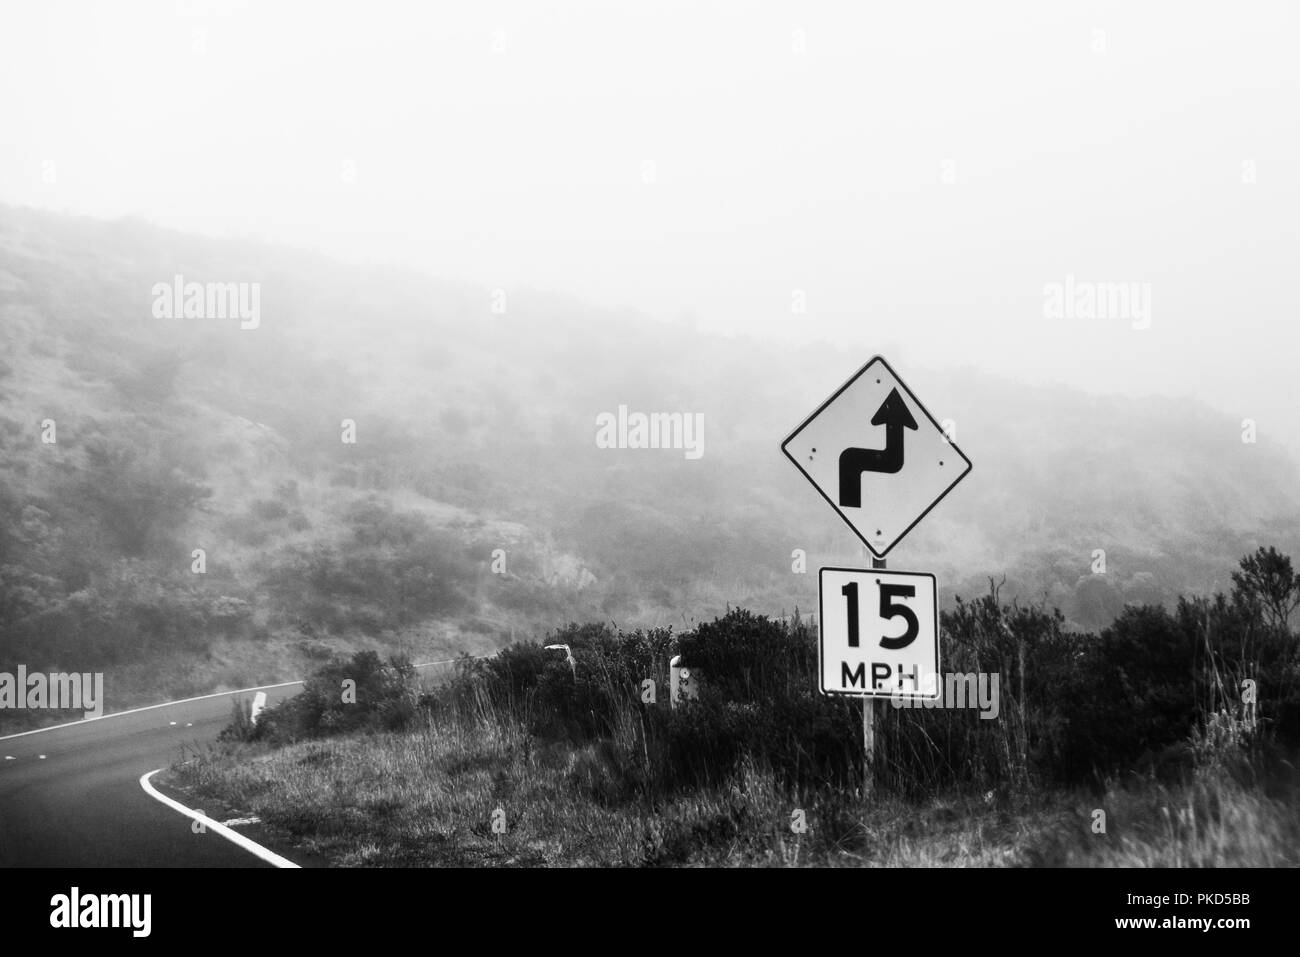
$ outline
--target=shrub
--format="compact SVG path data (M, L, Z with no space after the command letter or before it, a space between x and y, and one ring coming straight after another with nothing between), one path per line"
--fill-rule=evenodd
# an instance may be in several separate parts
M303 692L265 711L260 716L258 737L280 742L347 732L395 731L410 727L418 713L418 675L409 660L395 656L384 662L373 650L355 653L351 659L336 659L321 668L305 681Z
M876 782L907 794L929 793L950 787L1098 782L1119 770L1147 767L1183 774L1204 750L1193 746L1226 706L1242 725L1241 681L1256 680L1261 703L1252 733L1286 739L1300 720L1300 686L1293 635L1275 625L1277 603L1239 598L1181 603L1175 614L1156 606L1129 607L1099 635L1067 631L1061 612L1002 603L992 582L988 594L941 614L944 672L998 677L998 715L986 720L977 708L895 708L876 703ZM817 644L815 629L803 621L777 622L739 608L677 637L666 631L622 633L600 624L571 625L548 636L544 643L570 645L575 663L533 641L513 645L494 658L468 663L449 687L429 698L432 707L517 721L533 736L583 743L608 739L619 764L603 777L602 795L664 792L723 783L747 762L770 771L781 785L797 790L854 788L864 776L860 702L821 696L816 690ZM675 652L702 676L699 699L673 710L668 701L667 659ZM642 700L638 690L648 677L662 690L653 704Z
M493 708L525 723L532 734L581 740L614 733L622 719L623 709L638 701L643 680L650 679L667 692L667 662L673 642L670 629L617 633L604 624L574 624L551 633L543 642L521 642L510 646L491 658L467 661L445 694L472 708L482 695ZM564 650L548 650L543 645L567 645L573 658L572 667Z
M1271 603L1250 594L1182 601L1173 612L1157 606L1130 606L1100 635L1068 631L1060 611L1002 603L992 582L988 594L941 614L944 673L998 676L997 720L985 720L977 708L895 708L876 703L876 783L913 796L950 788L1101 782L1117 771L1134 770L1186 775L1194 765L1232 767L1242 755L1261 756L1294 733L1300 710L1297 640L1278 618L1288 594L1280 584ZM494 725L527 750L535 739L574 746L573 785L601 803L651 799L701 787L731 786L756 769L793 794L850 794L865 776L860 702L818 694L816 629L805 621L774 621L739 608L679 636L666 629L624 632L604 624L571 624L538 641L517 642L489 659L465 659L447 683L419 700L436 719L470 723L471 730ZM410 666L367 653L329 666L309 680L303 694L267 714L268 734L290 738L356 728L404 727L414 712ZM676 653L702 676L699 698L671 708L667 660ZM1256 681L1259 705L1245 709L1240 690L1244 681ZM341 681L356 680L357 705L341 705ZM643 694L646 680L655 682L656 695Z
M1066 698L1070 714L1065 763L1075 774L1130 765L1143 753L1155 753L1189 736L1196 718L1196 647L1190 636L1164 608L1147 606L1129 608L1088 647Z

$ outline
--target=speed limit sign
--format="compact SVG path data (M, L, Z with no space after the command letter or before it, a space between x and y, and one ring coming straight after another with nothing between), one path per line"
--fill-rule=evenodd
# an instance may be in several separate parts
M820 612L819 676L822 694L907 700L935 699L939 696L939 652L936 578L928 573L822 567L819 574Z

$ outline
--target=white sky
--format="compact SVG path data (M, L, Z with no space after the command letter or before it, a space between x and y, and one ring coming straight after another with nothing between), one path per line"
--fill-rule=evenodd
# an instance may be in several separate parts
M1195 393L1229 412L1259 418L1262 434L1286 442L1300 345L1300 294L1292 277L1300 257L1300 15L1290 3L892 4L742 3L367 3L68 2L5 0L0 10L0 201L106 216L133 215L195 232L264 238L317 248L344 258L411 264L444 278L494 286L533 285L757 337L821 338L914 364L965 365L1104 391ZM1140 332L1124 321L1044 319L1043 285L1065 278L1152 283L1152 328ZM791 314L793 291L806 294L807 315ZM1245 161L1254 162L1256 183L1242 183Z

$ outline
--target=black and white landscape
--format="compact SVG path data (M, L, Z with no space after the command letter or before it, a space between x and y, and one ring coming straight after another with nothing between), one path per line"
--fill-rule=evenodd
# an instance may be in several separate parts
M0 866L145 867L1284 867L1300 864L1300 450L1295 430L1300 186L1298 12L1289 6L855 4L275 4L183 0L145 4L13 2L0 13ZM934 633L941 662L929 701L827 695L819 659L844 608L853 648ZM782 442L876 355L905 383L839 445L783 454ZM974 465L874 568L867 543L845 523L893 488L921 495L916 462L960 467ZM870 571L934 576L936 610L907 581L868 594ZM841 454L842 496L810 487L815 456ZM57 928L107 906L67 896L50 919ZM821 568L863 570L862 593L848 577L818 591Z

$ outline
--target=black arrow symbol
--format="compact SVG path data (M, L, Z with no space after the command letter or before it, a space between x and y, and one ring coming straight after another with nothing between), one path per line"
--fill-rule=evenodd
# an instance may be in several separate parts
M873 426L886 425L886 443L884 449L847 448L839 456L839 505L846 507L861 507L861 475L865 472L896 473L902 470L904 463L904 428L917 430L918 426L896 387L890 393L870 422Z

